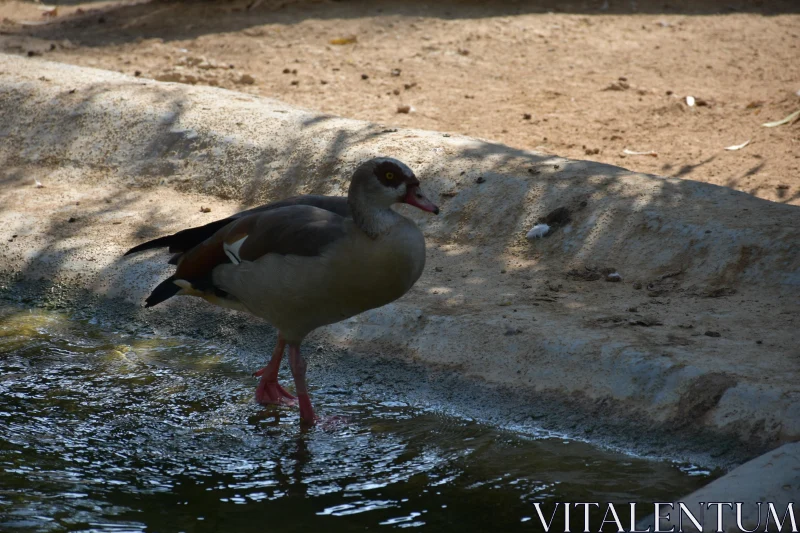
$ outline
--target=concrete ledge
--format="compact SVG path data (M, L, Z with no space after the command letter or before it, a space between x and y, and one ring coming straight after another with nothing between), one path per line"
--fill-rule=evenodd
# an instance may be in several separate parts
M637 530L668 531L674 527L674 531L694 532L699 530L679 504L682 504L702 527L700 531L707 532L725 531L729 532L754 531L787 532L796 531L800 525L800 510L797 506L800 495L800 442L785 445L748 462L679 501L664 506L656 528L655 516L651 516L637 524ZM776 526L775 515L779 523L783 521L783 528ZM736 509L737 501L741 508Z
M800 327L800 210L713 185L633 173L619 167L565 159L455 135L387 127L294 109L279 102L218 89L156 82L95 70L0 54L0 221L6 245L0 251L0 265L9 281L39 280L89 290L103 301L138 303L170 269L147 255L121 260L120 252L143 239L215 219L241 208L299 193L345 194L349 172L360 159L378 154L397 156L416 170L431 197L440 199L443 214L436 218L413 213L428 237L429 252L425 275L412 292L394 304L316 332L315 340L362 353L412 361L505 388L516 399L550 398L562 401L570 413L529 412L532 420L587 435L623 426L629 440L684 441L693 452L710 452L729 464L800 438ZM543 239L530 243L523 238L530 226L558 208L567 208L570 218ZM177 299L159 320L206 305L202 302ZM621 284L592 279L604 268L615 268L623 278ZM200 203L213 207L210 214L199 213Z

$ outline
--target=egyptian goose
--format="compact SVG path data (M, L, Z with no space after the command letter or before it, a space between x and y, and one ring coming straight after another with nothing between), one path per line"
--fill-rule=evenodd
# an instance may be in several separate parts
M216 305L251 313L268 321L278 330L278 341L268 365L255 373L260 379L256 392L257 402L294 404L295 398L277 382L278 372L285 346L289 344L290 366L294 378L301 421L313 424L315 418L306 383L306 363L299 350L303 339L316 328L337 322L392 302L407 292L421 275L425 261L425 241L422 233L414 222L390 208L395 203L406 203L438 215L439 209L422 194L419 181L409 167L396 159L380 157L363 162L353 173L347 197L302 196L256 208L198 228L192 228L142 244L129 250L125 255L147 249L170 246L170 252L177 252L170 262L178 265L175 274L158 285L146 300L146 307L151 307L175 295L199 296Z

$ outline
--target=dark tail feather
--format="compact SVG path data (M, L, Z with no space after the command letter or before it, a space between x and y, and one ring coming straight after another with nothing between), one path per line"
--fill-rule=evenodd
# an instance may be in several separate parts
M135 253L150 249L163 247L170 246L174 235L169 235L152 240L141 244L136 246L125 252L125 256Z
M212 222L203 226L183 230L174 234L158 238L133 247L123 255L127 255L150 249L169 247L169 252L185 252L206 240L231 221L233 217Z
M151 307L168 299L173 296L182 289L173 283L176 276L172 276L160 283L152 292L145 301L145 307Z

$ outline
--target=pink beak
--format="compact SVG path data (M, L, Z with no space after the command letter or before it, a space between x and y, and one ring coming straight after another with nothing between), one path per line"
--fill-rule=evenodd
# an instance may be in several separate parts
M428 199L422 192L419 185L408 185L407 193L403 201L408 204L415 206L424 211L430 212L438 215L440 209Z

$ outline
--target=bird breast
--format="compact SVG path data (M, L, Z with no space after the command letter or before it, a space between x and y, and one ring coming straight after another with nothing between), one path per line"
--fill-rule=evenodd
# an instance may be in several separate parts
M405 294L421 276L425 262L425 241L421 232L413 222L403 218L402 223L396 224L391 231L373 240L363 235L343 243L342 254L333 249L329 255L331 271L339 281L331 280L331 288L337 292L336 299L342 303L342 314L352 316L368 309L379 307L391 302Z
M252 313L265 319L282 331L287 338L301 338L318 327L343 320L370 309L390 303L405 294L421 276L425 262L425 238L415 223L403 217L390 231L372 239L360 231L352 230L347 232L347 236L333 243L318 256L308 257L292 255L267 254L255 261L221 265L214 270L214 283L240 300Z

